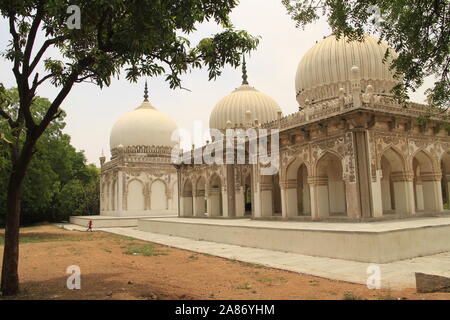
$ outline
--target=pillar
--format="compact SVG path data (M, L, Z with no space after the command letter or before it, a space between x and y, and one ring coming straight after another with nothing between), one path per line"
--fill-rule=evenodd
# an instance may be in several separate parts
M298 211L299 213L298 206L297 184L297 180L288 180L286 184L285 185L285 193L284 191L285 201L286 213L282 215L288 217L298 216ZM282 194L283 196L283 191Z
M442 196L441 181L442 175L439 173L433 173L429 174L422 174L423 188L424 210L432 212L443 212L443 201Z
M414 214L415 212L414 185L413 187L413 173L407 173L400 172L396 173L392 173L391 176L393 183L395 198L395 209L396 213L403 214Z
M329 208L328 185L328 179L325 175L325 177L308 177L308 182L310 186L311 202L311 213L312 219L316 219L330 216L329 215Z
M272 187L273 189L272 183L260 183L260 212L262 217L269 217L273 215L273 206L272 191Z

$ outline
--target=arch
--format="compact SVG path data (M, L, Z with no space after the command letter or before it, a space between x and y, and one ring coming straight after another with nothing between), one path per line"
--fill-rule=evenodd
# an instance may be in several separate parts
M392 146L390 146L384 150L379 159L379 166L381 169L382 174L381 183L381 190L383 214L409 214L414 213L415 209L414 198L414 189L413 182L411 179L411 173L407 169L405 158L401 152Z
M113 180L110 185L110 199L109 197L110 203L110 209L111 211L115 211L116 209L116 203L117 185L117 180Z
M343 170L342 157L337 153L330 151L326 151L318 160L315 167L315 185L317 192L316 205L319 217L336 216L343 216L347 215L346 188L343 178Z
M167 197L167 189L166 184L163 180L159 179L155 179L151 184L150 190L151 190L150 198L151 210L167 210L168 208Z
M209 216L223 216L223 211L222 182L220 176L214 172L209 178L209 182L207 202L207 210Z
M442 211L443 207L442 194L442 189L441 180L442 178L440 170L437 169L433 159L428 153L423 150L420 150L413 155L411 162L413 173L414 199L416 211L437 212Z
M286 194L286 212L287 216L298 216L311 215L310 192L308 181L308 168L304 161L298 158L294 159L296 160L291 161L286 170L285 178Z
M141 180L137 179L133 179L128 182L127 187L127 202L128 210L131 211L145 211L144 183Z
M381 161L383 156L388 160L391 166L391 169L395 172L404 172L406 169L405 159L402 155L402 152L393 146L390 146L386 148L380 153L380 157L378 159L378 167L381 168Z

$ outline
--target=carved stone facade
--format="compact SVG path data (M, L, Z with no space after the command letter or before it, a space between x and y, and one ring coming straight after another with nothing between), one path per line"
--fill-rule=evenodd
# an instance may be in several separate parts
M348 95L344 93L337 99L310 105L296 113L256 127L279 130L279 172L271 176L260 175L261 164L197 165L182 164L179 168L182 188L180 214L184 216L216 216L232 218L248 215L256 219L266 218L305 219L318 220L331 219L360 220L382 218L395 218L405 215L439 213L448 210L450 182L450 148L449 123L434 115L429 116L426 105L410 104L405 108L388 95L373 95L369 86L364 92L354 90ZM419 125L418 117L428 115L427 125Z
M104 157L101 158L101 178L100 189L101 215L110 216L143 216L153 213L176 213L178 209L178 192L177 175L175 167L170 163L171 147L130 146L125 148L121 147L112 149L112 158L110 162L106 162Z

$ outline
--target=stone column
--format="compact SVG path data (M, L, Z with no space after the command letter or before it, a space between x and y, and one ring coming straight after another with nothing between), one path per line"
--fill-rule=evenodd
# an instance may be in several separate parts
M260 192L261 206L260 210L262 218L263 217L269 217L273 215L273 207L272 190L273 188L272 183L260 183Z
M315 177L308 177L308 182L310 186L311 204L311 215L312 219L316 219L325 217L329 216L329 208L328 185L328 177L321 177L317 176Z
M224 216L231 217L235 217L236 215L236 209L235 205L236 205L235 182L235 167L233 164L229 164L227 165L226 166L226 173L227 185L226 183L227 188L224 194L224 195L223 199L227 199L224 201ZM226 201L226 206L225 204Z
M298 216L298 194L297 189L298 185L296 180L288 180L285 185L285 193L284 191L285 196L286 208L286 215L282 215L288 217Z
M446 189L448 205L449 207L446 209L450 209L450 175L446 175L446 179L445 179L444 183L446 183Z
M409 172L405 173L403 172L391 173L391 178L393 182L395 199L395 207L396 213L405 214L414 214L415 212L414 190L413 183L413 173Z
M371 187L372 209L372 213L373 217L382 217L383 215L383 200L384 194L383 196L382 179L382 170L376 170L376 177L375 181L371 180Z
M245 215L245 200L244 187L241 186L241 187L234 189L236 190L235 203L236 213L236 217L241 217Z
M418 178L415 183L415 195L416 203L415 201L416 207L416 211L423 211L424 209L424 201L423 184L422 180L419 178Z
M442 196L441 181L442 177L441 173L430 173L428 174L422 174L421 176L423 183L423 189L424 209L425 211L436 212L443 212L443 201Z
M353 190L352 186L348 184L350 190L351 190L350 194L346 193L352 198L347 197L347 215L353 217L372 217L373 215L371 196L370 171L368 144L366 136L366 131L362 129L355 129L354 133L354 149L357 167L357 187L354 195L352 194ZM349 202L358 202L358 206L349 204ZM356 198L360 201L355 201Z

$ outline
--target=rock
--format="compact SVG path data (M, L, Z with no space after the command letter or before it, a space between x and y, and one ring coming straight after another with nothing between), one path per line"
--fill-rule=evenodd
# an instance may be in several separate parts
M416 289L418 293L444 292L450 292L450 278L445 277L441 276L432 275L421 273L415 273L416 279Z

